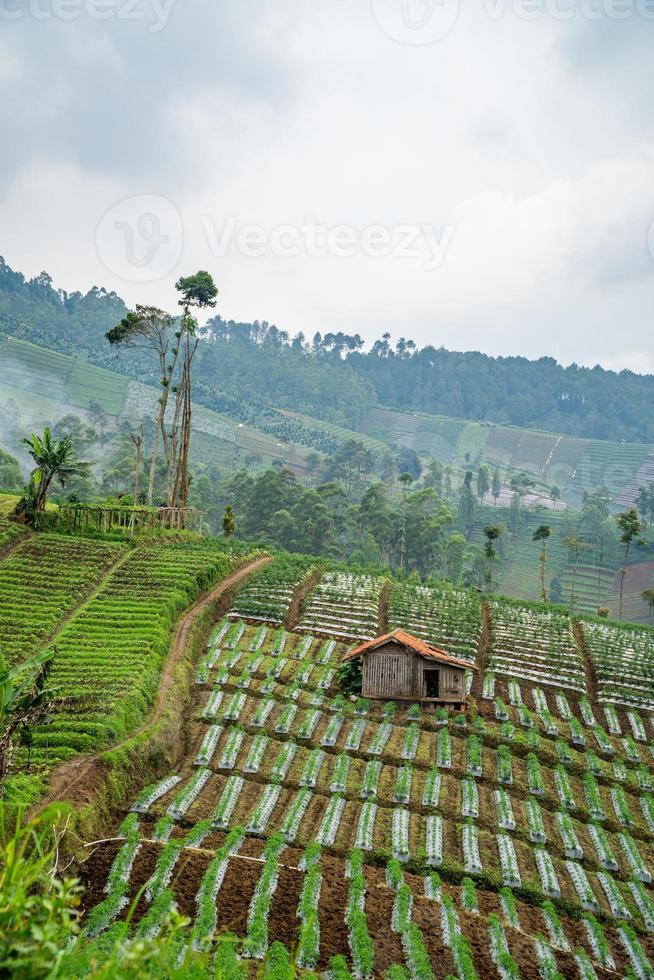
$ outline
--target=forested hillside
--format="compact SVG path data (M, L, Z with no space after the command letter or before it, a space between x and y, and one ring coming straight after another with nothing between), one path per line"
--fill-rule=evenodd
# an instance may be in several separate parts
M617 374L597 367L561 366L553 358L493 357L477 352L450 352L438 346L438 324L434 323L434 344L418 349L413 341L401 338L393 345L387 332L366 351L361 336L325 330L308 339L302 332L291 338L286 331L266 322L240 323L214 316L207 324L197 362L197 398L208 407L247 419L254 408L276 406L357 428L368 410L380 405L408 412L420 411L452 417L510 424L588 438L647 443L654 440L654 379L627 371ZM148 380L156 380L155 367L137 353L110 350L103 335L126 313L123 301L116 295L96 286L85 295L56 290L46 272L28 281L0 259L0 324L6 333L58 351L86 356L95 363ZM410 324L399 324L397 332L410 335Z

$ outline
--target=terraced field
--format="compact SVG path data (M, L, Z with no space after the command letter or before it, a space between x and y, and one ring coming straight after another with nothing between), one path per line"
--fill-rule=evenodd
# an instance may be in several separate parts
M652 611L642 597L641 592L653 587L654 577L654 561L642 561L627 565L623 585L622 618L627 621L646 623L653 623ZM604 604L609 608L612 617L618 618L620 609L620 598L621 576L618 570L614 575L610 576L606 591Z
M56 638L54 665L51 678L61 696L81 700L81 707L58 714L57 719L34 735L36 761L65 758L76 752L113 741L138 724L155 698L162 664L167 652L174 621L201 591L225 576L233 566L229 557L218 552L185 549L181 547L163 547L151 549L134 549L107 578L100 589L59 632Z
M579 507L584 491L607 485L618 507L631 506L639 487L648 481L652 468L652 446L647 444L631 444L562 436L552 433L481 422L470 422L422 413L403 413L378 406L367 414L360 427L367 435L408 446L419 452L427 452L444 462L461 468L483 462L492 467L498 466L503 473L526 471L540 484L548 486L557 485L564 490L563 499L572 507Z
M157 691L161 667L169 646L173 625L180 612L202 591L228 574L237 560L221 550L185 546L138 547L55 534L25 534L0 563L0 651L9 665L16 665L47 648L55 653L49 681L60 699L66 699L65 708L59 705L50 724L33 730L29 771L38 776L75 753L108 744L141 722ZM18 749L16 759L20 768L26 751Z
M368 702L340 692L337 666L348 643L325 638L326 614L314 634L306 621L301 633L229 618L216 624L198 668L185 759L176 771L165 772L125 808L114 840L98 846L87 865L86 932L95 936L122 915L145 884L133 919L141 935L155 934L173 901L191 920L188 948L209 949L226 932L236 935L229 952L244 975L256 968L275 939L283 942L301 970L331 970L331 976L392 977L571 977L654 976L654 753L649 702L625 706L608 686L596 694L603 654L592 630L582 646L566 615L496 601L484 612L472 596L402 586L390 591L389 619L421 633L477 647L479 675L467 715ZM381 610L385 600L377 585L345 579L344 606L352 596L365 612L351 632L367 636L376 595ZM638 687L652 662L652 631L643 630L638 669L626 682ZM305 603L317 613L336 581L330 576ZM462 624L456 637L449 635L455 610ZM634 659L625 633L624 656ZM605 643L614 649L615 627Z
M0 564L0 648L8 664L16 664L34 654L100 583L105 575L119 559L128 553L124 545L71 538L55 534L41 534L25 537Z
M152 418L156 410L159 394L157 389L88 363L38 347L26 342L0 336L0 357L3 363L3 375L0 384L0 400L10 399L17 404L23 428L42 428L69 413L84 417L92 402L99 404L108 417L108 432L123 418L135 421ZM194 456L205 460L209 455L220 465L235 465L240 453L260 455L267 463L280 458L297 474L305 469L307 448L284 443L251 425L242 425L239 421L196 404L194 408Z

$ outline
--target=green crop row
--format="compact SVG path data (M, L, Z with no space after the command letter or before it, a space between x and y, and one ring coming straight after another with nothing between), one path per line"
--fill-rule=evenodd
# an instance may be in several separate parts
M73 751L111 742L141 722L156 693L160 669L167 652L175 618L202 591L226 575L233 566L233 559L226 553L169 547L135 549L107 578L100 590L63 628L57 636L52 681L60 697L72 699L66 710L56 716L55 726L49 725L37 731L34 738L35 745L42 750L67 747Z
M27 537L0 565L0 651L10 664L16 663L33 655L55 630L64 617L71 613L100 583L107 572L126 550L122 545L45 534Z

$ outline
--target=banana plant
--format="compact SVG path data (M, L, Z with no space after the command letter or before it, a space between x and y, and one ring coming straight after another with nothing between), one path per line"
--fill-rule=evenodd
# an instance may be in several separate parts
M0 797L2 793L3 781L10 767L15 737L23 732L27 734L33 725L46 720L55 700L53 691L46 684L52 661L53 651L46 651L10 669L0 654Z
M21 441L36 464L15 511L16 517L36 527L45 509L48 491L53 480L57 480L63 488L72 476L85 475L88 471L90 463L79 460L73 445L70 435L60 438L53 437L50 428L46 427L42 437L34 433Z

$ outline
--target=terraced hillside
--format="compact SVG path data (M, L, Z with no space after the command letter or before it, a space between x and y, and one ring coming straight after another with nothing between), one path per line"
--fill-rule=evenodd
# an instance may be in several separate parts
M0 355L3 365L3 374L0 383L0 403L11 404L12 420L21 432L51 424L70 413L91 421L87 413L93 402L106 414L106 428L110 434L122 419L136 422L154 417L159 393L155 388L80 360L53 352L22 341L0 336ZM306 449L280 440L256 428L196 404L194 408L194 453L204 459L210 455L215 462L234 464L242 455L255 454L268 463L279 458L298 473L304 472ZM8 448L15 453L19 447L12 445Z
M444 462L460 468L485 462L491 467L497 466L503 474L525 470L543 487L557 485L564 491L563 498L570 506L578 507L585 492L606 484L614 498L617 507L631 506L640 487L651 479L653 446L646 444L632 444L562 436L552 433L490 423L472 422L421 413L406 414L378 406L366 416L360 428L367 435L409 447L420 453L429 453Z
M218 463L232 463L251 453L268 462L280 458L298 473L305 472L308 452L331 452L354 437L377 455L385 453L389 446L408 446L420 454L432 456L461 470L483 462L499 468L504 477L522 470L532 475L547 506L549 487L555 484L564 490L563 499L569 506L578 507L584 492L605 484L613 495L616 508L632 505L640 487L648 483L652 474L654 447L648 444L633 444L560 436L555 433L450 418L422 413L401 413L380 406L369 412L355 431L284 409L260 410L250 405L247 425L240 419L199 406L195 407L195 452L206 455L209 450ZM110 419L138 420L154 416L158 391L124 376L69 357L3 336L0 340L0 351L5 369L0 387L0 402L9 399L18 406L22 428L44 426L71 412L83 416L93 402L99 404ZM509 503L506 492L499 503Z
M54 654L48 682L61 700L49 724L32 729L29 751L29 774L36 795L44 789L42 781L55 764L82 751L108 745L142 723L155 697L176 618L203 591L222 579L248 558L215 548L194 545L140 546L53 534L30 534L23 531L0 563L0 652L9 666L15 666L46 650ZM27 749L18 747L15 759L18 770L25 764Z
M638 652L625 632L620 663L613 658L619 626L597 635L592 623L574 625L565 614L498 601L486 606L472 595L402 585L391 591L387 608L392 622L476 652L478 675L468 674L469 710L460 716L348 697L339 689L338 660L348 645L325 636L329 618L322 604L318 636L305 623L302 633L227 618L215 625L197 672L186 754L177 771L165 772L122 812L115 839L97 846L86 866L86 933L95 936L121 915L144 886L133 918L140 935L155 935L173 901L191 920L189 948L208 949L226 932L236 935L229 950L246 972L263 958L274 939L291 949L299 968L322 971L331 966L333 976L395 977L571 977L654 976L654 795L653 705L648 695L625 705L625 690L635 697L652 673L653 633L642 629ZM374 593L352 579L343 583L359 636L367 636ZM336 585L332 577L313 594L323 599ZM619 691L605 676L615 670L621 678ZM378 592L380 616L387 598ZM309 595L305 609L319 609Z
M650 561L629 563L626 567L626 572L622 586L622 616L624 620L635 622L652 623L652 611L647 603L642 599L642 592L652 588L654 580L654 562ZM620 607L621 575L619 570L609 580L605 598L605 604L609 609L612 617L618 618Z

